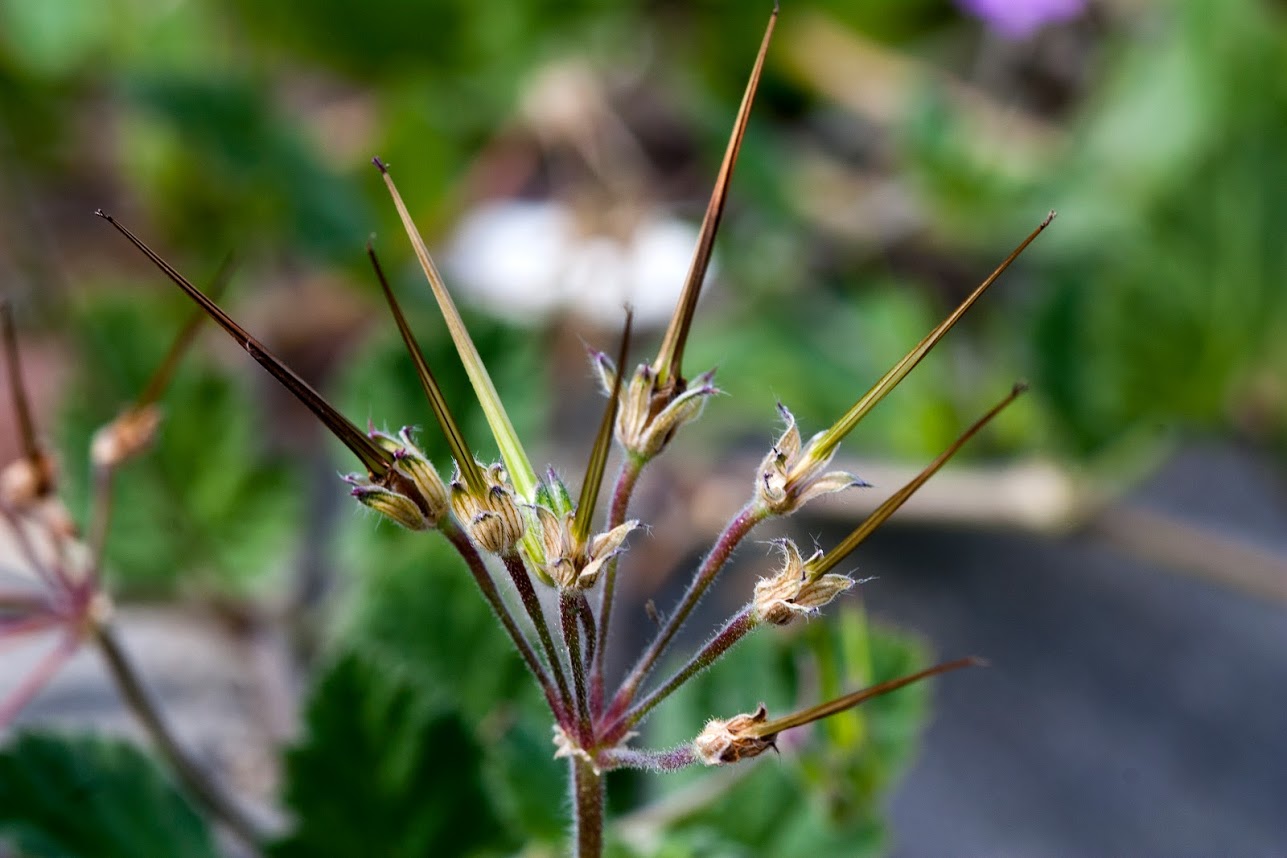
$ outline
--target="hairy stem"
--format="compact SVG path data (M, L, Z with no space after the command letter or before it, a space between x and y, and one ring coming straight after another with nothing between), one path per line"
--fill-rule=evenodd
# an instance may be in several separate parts
M605 791L603 773L597 772L591 762L575 756L571 761L575 815L575 847L574 858L601 858L603 850L604 808Z
M248 845L257 850L264 837L255 824L188 754L179 743L122 647L112 626L103 622L94 628L94 638L103 655L111 675L124 701L143 726L161 754L187 790L211 813Z
M557 690L500 595L478 551L465 533L450 520L445 518L439 524L439 529L463 558L485 599L506 630L524 662L541 687L547 701L557 720L562 720L563 703L557 695Z
M651 751L626 748L611 748L600 753L598 760L604 770L611 770L619 768L628 768L660 773L676 771L696 764L698 760L691 743L663 751Z
M604 744L613 744L631 728L636 725L656 706L690 679L715 663L747 634L761 624L752 607L747 606L732 618L681 668L664 683L603 732Z
M741 512L729 522L703 561L676 609L667 617L664 625L624 682L608 710L606 720L615 721L632 702L642 682L647 676L740 542L769 513L761 507L752 504L743 508Z
M604 694L604 676L607 642L614 596L618 557L614 557L608 562L604 574L599 606L597 644L594 648L594 657L591 673L591 711L597 716L602 710ZM622 463L614 487L606 530L610 531L625 521L630 499L647 460L628 455Z
M585 666L582 657L577 603L578 595L567 592L559 592L560 624L564 642L567 648L574 686L579 741L585 746L592 743L593 737L586 688Z
M575 708L563 668L559 652L555 644L538 597L524 563L516 550L511 550L502 555L502 560L519 594L525 609L535 628L550 665L558 690L563 709L569 718L574 714Z

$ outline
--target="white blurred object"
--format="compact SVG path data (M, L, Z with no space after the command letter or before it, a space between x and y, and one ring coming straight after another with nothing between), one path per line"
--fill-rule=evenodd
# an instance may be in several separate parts
M463 297L499 317L524 325L539 324L554 316L569 313L601 327L619 327L625 303L635 310L635 325L640 328L659 327L668 322L680 295L699 233L696 226L650 211L635 217L632 230L596 232L567 205L554 201L507 200L484 203L467 215L448 246L447 260Z

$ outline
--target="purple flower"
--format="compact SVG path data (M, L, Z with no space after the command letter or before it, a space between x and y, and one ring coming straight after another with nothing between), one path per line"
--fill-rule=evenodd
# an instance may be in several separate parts
M1069 19L1081 13L1085 6L1085 0L957 0L958 5L971 14L981 19L992 29L1007 39L1022 39L1029 36L1046 24Z

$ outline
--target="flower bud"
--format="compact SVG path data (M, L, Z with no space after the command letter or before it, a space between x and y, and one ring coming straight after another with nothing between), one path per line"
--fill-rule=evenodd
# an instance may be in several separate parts
M414 500L406 495L375 484L355 475L351 475L345 478L354 484L351 494L360 502L410 530L427 530L435 524L424 513Z
M824 555L822 551L815 552L808 560L804 560L793 542L784 539L777 543L784 555L783 567L777 575L759 580L755 588L753 600L754 612L761 621L784 626L798 616L812 614L854 585L853 579L843 575L831 573L818 575L811 570L810 566Z
M486 487L481 495L472 492L466 484L457 477L451 482L451 507L473 539L487 552L502 554L512 549L523 536L526 523L509 486L505 469L500 464L493 464L484 471Z
M381 450L392 454L392 464L387 473L375 480L365 476L351 475L344 479L354 485L352 495L365 505L387 516L408 529L423 530L433 527L447 513L449 505L446 487L421 450L414 444L408 426L395 436L373 430L366 434Z
M711 719L693 742L695 752L702 763L709 766L728 764L755 757L774 746L776 735L760 736L755 734L754 728L767 719L767 712L762 703L754 714L740 714L729 720Z
M833 444L824 454L818 450L818 443L827 433L816 434L802 449L801 438L794 417L789 410L779 403L778 409L788 426L761 463L755 489L756 502L777 516L790 514L815 497L853 487L865 487L869 484L851 474L841 471L825 472L836 450Z

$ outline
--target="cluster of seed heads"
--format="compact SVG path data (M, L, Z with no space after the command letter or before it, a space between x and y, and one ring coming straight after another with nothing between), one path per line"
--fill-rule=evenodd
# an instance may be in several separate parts
M748 503L727 523L694 573L686 591L618 687L609 693L603 674L616 582L628 538L641 524L627 515L634 486L647 464L662 454L717 390L710 372L689 379L684 373L683 355L776 16L775 10L762 41L703 222L696 251L678 306L656 355L629 372L630 314L615 359L597 351L591 357L608 399L577 497L552 470L537 476L448 291L384 163L373 158L400 216L501 454L500 463L477 462L369 245L367 254L454 461L446 481L405 429L395 435L359 429L200 290L116 219L98 211L350 449L363 469L347 477L354 499L405 529L438 533L453 545L543 693L554 720L556 755L573 760L579 855L599 854L602 821L602 772L623 767L671 770L694 764L723 765L760 755L783 730L822 718L925 677L977 663L976 659L958 659L772 720L765 709L711 720L688 745L658 752L633 748L635 729L657 704L761 625L784 625L816 613L856 583L834 569L965 443L1024 389L1019 385L837 545L805 557L791 540L778 541L782 564L755 585L753 598L669 678L646 689L654 668L739 543L765 519L791 515L817 496L867 486L856 476L829 466L843 439L928 353L1053 217L1053 212L951 313L854 403L833 425L805 440L789 410L779 405L785 428L748 481ZM92 460L102 477L145 447L159 423L154 389L95 439ZM68 597L74 627L80 637L107 627L99 580L101 537L92 537L89 558L75 577L49 574L47 584ZM3 513L13 523L49 492L53 475L46 456L33 446L3 477ZM621 461L604 522L594 523L600 489L614 446ZM507 576L526 619L509 603L495 573ZM550 618L539 589L550 590L558 615Z

